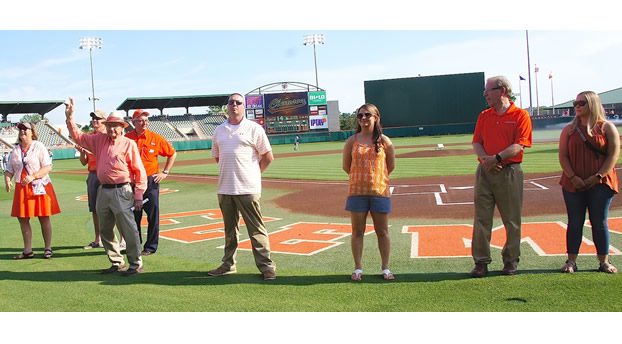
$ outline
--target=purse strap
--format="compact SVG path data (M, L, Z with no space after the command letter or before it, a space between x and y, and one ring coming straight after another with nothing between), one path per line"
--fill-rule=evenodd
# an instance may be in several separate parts
M583 142L584 142L588 149L589 149L596 153L598 157L598 154L605 156L607 155L606 151L602 151L596 147L589 141L587 139L580 129L577 126L575 129L580 136Z

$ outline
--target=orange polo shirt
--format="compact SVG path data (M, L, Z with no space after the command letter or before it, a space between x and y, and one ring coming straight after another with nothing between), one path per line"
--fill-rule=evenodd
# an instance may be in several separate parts
M478 118L473 136L472 143L481 143L487 155L494 155L500 152L512 144L518 144L524 147L531 147L532 141L532 126L531 119L528 112L515 106L512 101L510 106L504 114L500 115L493 108L489 108L481 112ZM521 163L523 158L523 150L515 156L503 161L504 164L511 163Z
M96 172L96 159L94 155L92 154L87 153L87 167L89 172Z
M158 156L170 157L175 154L175 150L171 144L168 141L158 134L147 129L140 137L134 130L126 134L125 136L135 141L138 147L142 161L148 177L160 172L158 161Z

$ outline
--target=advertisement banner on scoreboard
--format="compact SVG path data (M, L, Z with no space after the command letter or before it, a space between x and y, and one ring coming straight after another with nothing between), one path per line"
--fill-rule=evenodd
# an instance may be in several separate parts
M264 94L265 105L264 110L266 116L295 116L308 115L308 107L307 92L294 92L292 93Z
M310 130L321 129L328 129L328 123L327 116L321 116L317 115L319 116L309 116L309 128Z
M249 109L263 108L263 95L247 95L245 98L246 104L246 108Z
M326 91L312 91L308 92L309 105L325 105L327 104Z

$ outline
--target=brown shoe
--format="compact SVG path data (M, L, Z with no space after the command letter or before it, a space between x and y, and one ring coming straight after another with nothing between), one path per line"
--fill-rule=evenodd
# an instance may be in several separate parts
M225 275L230 274L236 273L237 271L235 267L226 267L221 265L218 268L208 271L207 275L216 277Z
M488 273L488 271L487 264L479 263L477 263L471 272L471 276L477 278L485 277Z
M126 270L121 272L121 275L125 277L126 277L138 274L144 272L144 268L141 266L136 268L132 267L131 267Z
M274 270L269 270L264 272L263 273L263 279L267 281L268 280L275 280L276 278L276 274Z
M517 262L507 262L509 263L504 263L504 266L502 270L502 274L512 276L517 274L518 273L517 266Z

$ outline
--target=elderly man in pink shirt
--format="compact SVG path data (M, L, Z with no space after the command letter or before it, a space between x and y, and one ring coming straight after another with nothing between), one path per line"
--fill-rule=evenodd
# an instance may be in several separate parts
M69 132L74 141L94 153L97 163L97 176L101 184L97 195L96 206L101 233L102 243L112 266L101 272L106 274L121 271L123 276L129 276L143 272L140 242L133 211L142 211L143 195L147 187L147 176L137 147L134 141L123 136L124 130L128 125L122 118L122 114L113 111L103 123L107 130L106 134L99 133L87 134L82 133L73 120L74 104L73 99L69 97L69 102L65 103L66 124ZM113 231L115 223L122 233L127 245L126 250L129 268L125 269L124 260Z

